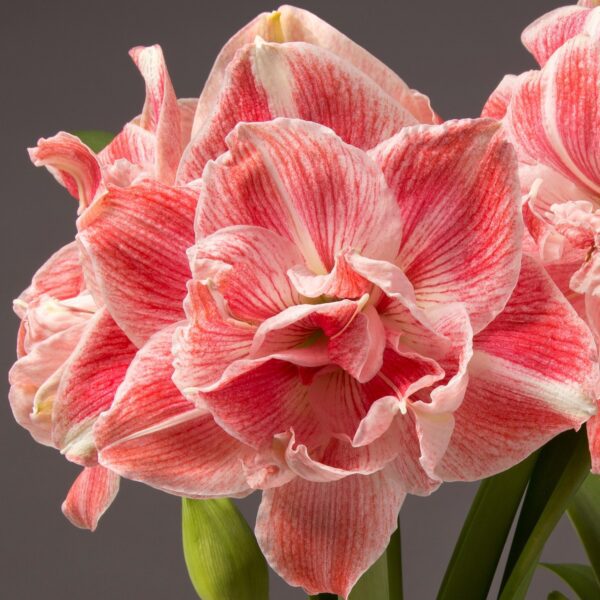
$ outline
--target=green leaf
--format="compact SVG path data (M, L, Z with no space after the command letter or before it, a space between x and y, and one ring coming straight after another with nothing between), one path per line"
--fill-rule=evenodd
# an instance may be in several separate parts
M544 545L589 472L590 462L586 431L582 429L578 432L568 431L551 440L541 451L535 466L522 507L505 571L499 600L521 600L525 597Z
M586 479L569 505L568 514L584 546L591 565L599 582L600 580L600 476L590 474Z
M182 533L184 554L189 576L196 591L202 600L268 600L268 574L266 562L259 548L253 533L244 518L232 502L226 499L193 500L184 498L182 505Z
M553 591L547 596L547 600L569 600L569 598L560 592L558 591Z
M578 564L557 564L539 563L544 567L555 573L568 584L581 600L598 600L600 597L600 586L593 570L590 566Z
M96 130L79 130L72 133L80 138L82 142L95 152L98 153L114 139L115 134L106 131Z
M535 453L519 464L504 472L482 481L464 524L438 594L438 600L455 600L459 598L486 598L505 544L537 457Z

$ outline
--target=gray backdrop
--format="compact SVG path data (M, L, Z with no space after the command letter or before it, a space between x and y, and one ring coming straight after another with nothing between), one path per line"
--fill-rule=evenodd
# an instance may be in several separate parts
M97 128L116 131L142 108L144 86L126 52L131 46L159 42L164 49L178 96L198 95L213 60L224 41L258 12L277 7L265 1L147 0L82 2L22 0L2 3L0 10L1 153L2 269L2 335L0 371L6 372L13 361L17 320L11 312L11 301L28 283L37 266L74 235L75 201L43 170L31 166L25 148L59 130ZM195 595L187 579L180 548L179 499L125 481L117 500L94 535L74 528L63 518L59 506L78 469L52 450L35 444L13 421L7 401L0 404L0 450L2 491L0 495L0 597L12 600L105 599L193 599ZM520 30L534 18L561 3L548 0L358 1L322 2L297 0L296 4L314 11L386 62L412 86L428 94L442 117L477 116L485 99L504 73L533 68L534 63L519 43ZM409 498L402 512L407 600L432 600L475 489L474 485L448 485L428 499ZM546 550L546 560L577 561L583 556L568 523L562 523ZM529 598L544 598L552 588L563 588L548 574L538 572ZM279 600L304 597L272 575L272 599ZM255 517L258 494L241 503L249 521Z

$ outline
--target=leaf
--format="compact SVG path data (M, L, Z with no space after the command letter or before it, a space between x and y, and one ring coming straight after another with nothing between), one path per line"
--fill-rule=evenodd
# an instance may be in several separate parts
M519 464L504 472L482 481L464 524L438 594L438 600L454 600L458 598L486 598L505 544L537 457L536 453Z
M553 591L548 595L547 600L569 600L569 598L560 592L558 591Z
M592 567L599 582L600 580L600 476L589 474L570 504L568 510L568 515L578 534L583 544Z
M106 131L96 130L79 130L72 133L80 138L83 143L96 153L98 153L114 139L115 134Z
M521 600L525 597L544 545L590 470L590 460L586 433L584 428L578 432L568 431L551 440L541 451L535 466L520 514L504 574L499 600Z
M268 574L266 562L259 548L252 531L239 511L229 499L190 500L184 497L182 505L182 533L184 554L189 576L196 591L202 600L259 600L268 599Z
M539 563L544 567L553 572L566 582L581 600L598 600L600 597L600 586L593 570L590 566L578 564L559 564Z

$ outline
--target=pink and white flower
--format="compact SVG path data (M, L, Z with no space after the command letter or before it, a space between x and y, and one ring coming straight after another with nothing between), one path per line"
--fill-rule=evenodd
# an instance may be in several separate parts
M541 64L541 69L524 73L518 76L506 76L486 104L482 114L502 119L509 138L517 150L524 203L524 215L533 243L528 242L525 248L540 257L549 273L582 317L586 320L600 342L600 172L597 159L600 141L598 134L600 119L598 92L600 88L600 9L595 1L556 9L538 19L523 31L522 41ZM597 418L588 423L593 470L600 473L600 441Z
M205 167L195 224L196 242L190 251L191 278L186 301L187 323L176 328L171 349L173 327L155 334L134 361L111 409L101 416L95 428L101 463L118 473L171 492L197 497L218 494L242 496L263 489L256 534L269 563L291 584L303 586L309 593L328 591L346 596L361 573L380 555L396 525L396 517L406 493L428 494L445 479L478 479L513 465L560 431L581 425L596 410L591 391L598 373L591 334L540 267L528 258L521 268L521 219L513 152L491 119L409 127L367 152L351 145L323 125L295 119L277 119L268 122L239 124L227 138L228 151ZM174 357L176 383L188 403L169 380Z
M96 155L76 137L65 132L41 141L29 152L36 166L45 166L79 202L78 243L68 246L69 267L82 283L70 296L52 295L47 289L26 292L18 303L18 315L25 319L22 330L32 331L42 309L52 334L59 332L66 339L60 353L51 350L45 357L39 355L51 342L38 345L13 368L12 401L18 421L33 431L37 438L60 449L68 458L87 467L63 506L68 517L78 525L94 528L100 515L113 498L119 478L100 472L91 431L97 416L109 407L137 348L141 348L151 336L184 318L183 302L190 273L185 251L193 242L193 222L198 193L196 180L208 158L216 158L224 148L223 138L238 121L268 119L292 109L277 101L277 90L254 67L266 57L278 61L280 70L269 67L289 93L311 82L312 97L294 100L299 116L321 120L348 136L361 136L363 146L375 145L408 123L436 119L425 96L411 90L384 65L340 33L310 13L285 6L279 12L262 15L232 39L220 55L199 104L195 99L177 100L160 47L134 48L130 53L146 82L146 101L141 115L130 121L106 148ZM366 122L358 127L349 120L349 104L343 111L334 104L336 89L332 82L345 85L345 102L364 105ZM113 343L123 347L113 355L118 364L93 369L94 363L109 360ZM255 39L257 35L276 40L304 40L303 44L277 44ZM331 78L311 77L311 70L318 66L332 71ZM44 267L50 274L50 287L62 284L56 268ZM191 406L183 397L172 405L173 410L185 413ZM71 319L79 319L75 328L55 309L56 302ZM215 102L212 95L222 86L213 115L203 114ZM190 175L190 185L175 177L180 169ZM191 140L192 125L201 132ZM198 429L197 435L206 440L206 432ZM87 311L78 310L83 297ZM335 122L343 113L345 121ZM163 374L170 385L170 374Z

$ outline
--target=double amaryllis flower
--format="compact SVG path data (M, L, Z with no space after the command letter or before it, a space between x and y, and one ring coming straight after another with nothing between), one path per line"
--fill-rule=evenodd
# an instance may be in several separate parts
M595 412L596 350L589 330L535 260L521 255L522 220L514 154L497 123L487 118L439 123L426 98L412 90L372 56L310 13L285 6L277 12L259 16L223 47L199 101L177 101L158 47L132 51L148 85L144 111L98 156L67 133L40 142L32 153L35 163L46 165L81 202L77 241L52 257L17 304L23 320L19 359L11 374L13 407L19 422L85 468L66 500L65 512L76 524L92 528L113 497L121 475L187 497L241 496L264 490L255 532L269 563L289 582L313 593L327 591L347 596L355 581L383 551L406 493L428 494L444 480L479 479L515 464L560 431L579 426Z
M598 249L600 238L600 171L596 159L598 153L600 116L598 105L598 91L600 83L600 8L595 8L597 2L583 1L579 5L559 8L539 18L523 32L522 41L540 63L540 70L505 77L484 108L484 115L502 118L509 138L517 150L524 203L525 221L532 239L526 244L526 250L540 257L554 280L600 340L600 255ZM588 430L594 472L600 472L600 436L597 417L589 422Z

